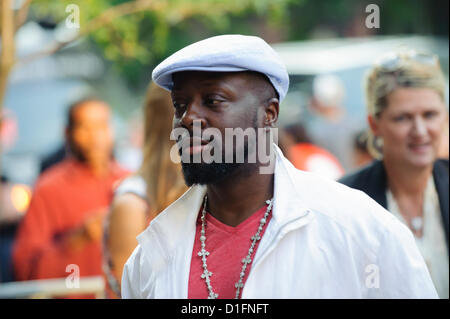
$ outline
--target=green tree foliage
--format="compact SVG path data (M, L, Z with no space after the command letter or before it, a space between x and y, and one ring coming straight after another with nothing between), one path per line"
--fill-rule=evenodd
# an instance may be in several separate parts
M242 20L251 15L256 17L265 15L274 24L280 24L285 16L287 6L291 3L300 1L286 0L152 0L139 0L135 1L115 0L34 0L31 5L31 14L34 19L49 21L56 24L63 23L69 14L64 10L68 4L77 4L80 9L80 32L91 26L93 21L115 7L119 9L117 16L98 27L87 34L90 42L100 48L105 58L113 62L118 69L132 84L139 83L142 76L149 68L157 63L170 53L202 37L233 31L243 33L246 27ZM134 3L142 5L132 12L128 14L125 7L122 13L120 6ZM251 29L247 28L247 33L255 33ZM232 22L238 21L238 29Z
M139 8L131 13L120 15L110 20L105 20L101 27L95 27L92 31L87 33L90 43L101 50L103 56L112 62L122 75L132 84L141 83L144 76L147 81L149 71L166 56L188 44L212 35L227 33L253 34L263 36L270 41L303 40L318 36L357 36L373 34L434 34L448 36L448 0L427 1L423 0L236 0L60 0L33 0L31 6L32 18L60 23L66 19L65 7L69 4L76 4L80 7L81 32L100 16L115 7L133 3L142 4ZM381 8L381 28L362 34L357 33L364 32L365 7L372 2Z

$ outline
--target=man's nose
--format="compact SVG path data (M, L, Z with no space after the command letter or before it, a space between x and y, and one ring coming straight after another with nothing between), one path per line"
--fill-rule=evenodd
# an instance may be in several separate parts
M194 126L194 120L196 125L200 125L200 129L206 127L206 122L204 108L202 105L201 101L197 100L194 100L193 102L188 105L180 120L182 126L186 127L187 129L192 130Z

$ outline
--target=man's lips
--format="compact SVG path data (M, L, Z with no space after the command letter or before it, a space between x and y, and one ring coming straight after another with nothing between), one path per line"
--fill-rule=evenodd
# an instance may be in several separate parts
M204 140L198 137L186 137L181 140L177 143L179 147L182 152L182 154L186 154L193 155L202 152L204 148L206 148L210 142L211 141Z

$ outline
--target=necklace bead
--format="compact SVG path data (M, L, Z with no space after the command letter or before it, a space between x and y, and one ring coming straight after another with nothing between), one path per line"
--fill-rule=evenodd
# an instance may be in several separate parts
M207 257L210 253L205 249L206 245L206 234L205 230L206 224L205 220L206 212L207 196L205 195L202 212L201 219L201 234L200 238L201 246L201 250L197 253L202 259L202 267L204 271L201 275L201 278L204 279L209 293L208 299L214 299L218 298L218 294L214 292L210 280L211 275L212 277L212 272L208 271L207 266ZM235 299L239 299L240 293L242 288L244 287L243 280L245 276L245 272L248 264L250 264L252 260L251 257L254 251L257 241L261 240L260 234L263 230L264 226L267 222L267 218L270 213L272 209L273 202L273 198L265 202L268 206L265 213L263 218L261 218L259 227L255 235L251 237L252 244L250 248L246 257L241 260L243 264L238 282L235 283L236 293Z

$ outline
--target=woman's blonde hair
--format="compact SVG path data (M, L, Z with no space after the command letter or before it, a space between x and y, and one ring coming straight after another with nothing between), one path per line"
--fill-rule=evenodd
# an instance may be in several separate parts
M175 142L170 139L174 110L169 92L161 88L152 82L147 91L144 107L144 132L143 161L141 166L137 173L143 177L147 185L147 195L149 203L151 215L155 215L163 210L185 192L187 188L184 182L180 165L173 162L170 156L170 151Z
M439 94L443 101L445 101L445 80L437 56L427 54L419 53L413 50L404 50L389 53L379 59L367 73L365 80L366 105L368 114L374 117L378 117L388 105L387 100L388 95L399 88L429 88L434 90ZM368 135L368 148L371 155L378 159L382 158L382 146L369 130Z

